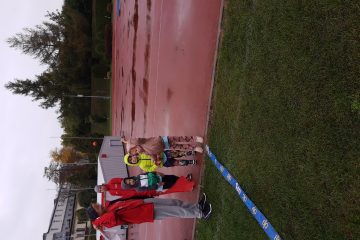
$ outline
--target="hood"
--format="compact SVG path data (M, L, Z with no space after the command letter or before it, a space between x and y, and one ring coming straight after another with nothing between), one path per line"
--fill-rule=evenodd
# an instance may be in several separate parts
M139 161L135 164L130 163L128 162L129 156L129 154L126 154L124 157L124 161L127 165L132 166L138 166L138 165L140 161Z
M127 177L129 178L124 178L124 179L121 183L121 188L125 190L133 189L138 187L139 186L139 182L137 177ZM130 185L125 183L125 179L134 179L136 181L135 185Z

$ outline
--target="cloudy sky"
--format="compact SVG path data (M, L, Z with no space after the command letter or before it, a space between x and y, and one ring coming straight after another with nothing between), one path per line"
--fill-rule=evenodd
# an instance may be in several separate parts
M0 165L0 180L1 184L0 205L0 219L1 239L14 240L25 239L32 240L42 239L42 234L47 231L53 207L53 200L55 196L55 186L43 178L43 171L49 160L49 151L60 146L60 138L49 138L60 136L62 131L56 118L55 109L44 110L39 107L37 102L32 102L30 97L14 95L4 88L4 84L17 78L22 79L28 78L33 79L36 74L40 73L45 69L37 61L15 49L11 49L7 46L6 39L19 32L25 27L32 27L42 22L47 11L51 11L62 8L63 0L20 0L16 1L0 0L0 50L0 70L1 74L0 83L0 104L1 108L0 129L1 142L0 149L1 154Z

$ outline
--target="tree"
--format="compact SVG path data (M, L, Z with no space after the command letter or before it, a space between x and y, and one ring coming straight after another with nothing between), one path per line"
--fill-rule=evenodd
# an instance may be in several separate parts
M80 132L72 134L71 133L67 131L66 134L62 135L62 139L63 145L76 147L75 148L78 150L82 152L86 152L88 154L90 161L97 160L92 158L93 156L97 155L100 150L102 142L102 138L105 136L103 134L95 133L80 133ZM72 136L77 136L87 138L89 139L83 140L85 139L72 138ZM96 140L97 144L95 147L91 144Z
M4 86L15 94L19 94L33 97L33 101L43 100L40 104L41 107L46 109L55 106L63 97L64 93L70 92L68 86L59 81L56 75L56 72L45 72L36 76L37 79L33 81L29 79L23 80L15 79L15 82L9 82Z
M44 21L41 25L37 25L33 28L23 28L24 32L15 34L15 36L8 38L7 41L10 47L22 50L23 53L33 56L35 58L39 59L42 64L47 64L51 66L56 65L59 53L59 48L64 38L64 19L62 15L59 11L57 11L50 13L49 11L46 16L51 21Z
M33 97L33 101L41 101L40 106L44 108L54 107L58 102L62 103L64 95L75 95L81 93L88 93L90 89L90 85L91 41L91 30L90 25L86 18L76 10L68 6L64 6L62 11L48 12L46 16L48 20L43 22L33 28L25 28L23 33L18 33L14 36L6 40L10 47L22 50L23 53L30 55L38 59L41 63L50 66L41 74L36 76L34 80L27 79L23 80L17 79L13 82L8 83L4 86L15 94L20 94Z
M87 155L78 151L72 147L68 146L66 146L59 149L55 149L50 152L50 155L53 161L56 162L64 164L70 163L74 163L87 158Z
M61 12L57 11L47 13L47 19L40 24L32 28L24 28L23 32L15 34L6 41L12 48L19 49L24 53L36 58L43 64L49 66L44 72L29 79L15 79L4 86L13 93L32 97L32 101L39 101L41 107L46 109L52 107L57 107L58 118L65 133L71 136L84 136L89 134L91 129L91 123L89 118L91 103L88 99L73 98L71 96L79 94L90 95L91 91L92 38L91 24L92 20L92 1L82 0L65 0ZM58 170L54 171L50 166L46 171L49 178L59 180ZM90 144L80 144L78 140L79 149L84 152L86 149L93 151Z
M91 165L80 165L73 174L69 175L67 179L67 181L75 186L77 186L80 188L89 188L87 187L92 186L96 185L97 179L97 166L93 164Z
M77 200L80 206L84 207L88 207L93 200L96 200L96 193L93 191L82 191L77 194Z
M61 169L60 171L61 166L59 162L51 161L49 165L49 166L44 168L44 177L45 177L50 181L54 182L55 184L60 185L63 183L63 179L61 177Z
M44 168L44 177L61 187L62 186L67 183L71 183L71 184L79 186L83 186L88 183L88 179L81 179L80 175L81 176L88 175L90 174L86 172L92 172L88 170L93 168L85 166L86 165L77 165L73 164L67 165L68 164L63 164L60 162L54 161L50 161L49 166Z

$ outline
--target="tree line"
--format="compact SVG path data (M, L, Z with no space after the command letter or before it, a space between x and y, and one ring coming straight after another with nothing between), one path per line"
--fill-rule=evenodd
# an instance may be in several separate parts
M46 20L32 28L24 28L23 31L7 39L9 46L35 58L42 64L46 66L46 70L30 79L15 79L4 86L13 93L31 97L33 101L39 102L39 106L45 109L57 107L58 119L64 131L62 148L53 150L50 154L51 161L44 171L44 176L60 186L66 182L70 182L78 186L87 186L95 184L96 174L96 167L92 165L71 164L86 159L91 162L97 158L93 155L98 151L98 144L95 148L88 142L67 138L69 136L91 136L91 121L89 120L91 105L90 101L83 101L71 97L79 94L86 95L91 95L91 67L93 63L92 56L92 1L82 0L65 0L62 9L46 13ZM102 134L96 134L99 138Z

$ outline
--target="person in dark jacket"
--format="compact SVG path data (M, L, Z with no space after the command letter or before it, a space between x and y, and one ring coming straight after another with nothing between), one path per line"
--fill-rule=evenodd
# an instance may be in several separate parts
M173 175L166 175L162 173L158 172L151 172L147 173L140 174L136 176L124 178L121 185L122 189L134 189L139 192L153 190L157 191L160 194L164 194L178 192L188 192L193 190L195 184L192 180L192 174L188 174L187 177L182 176L180 177Z

